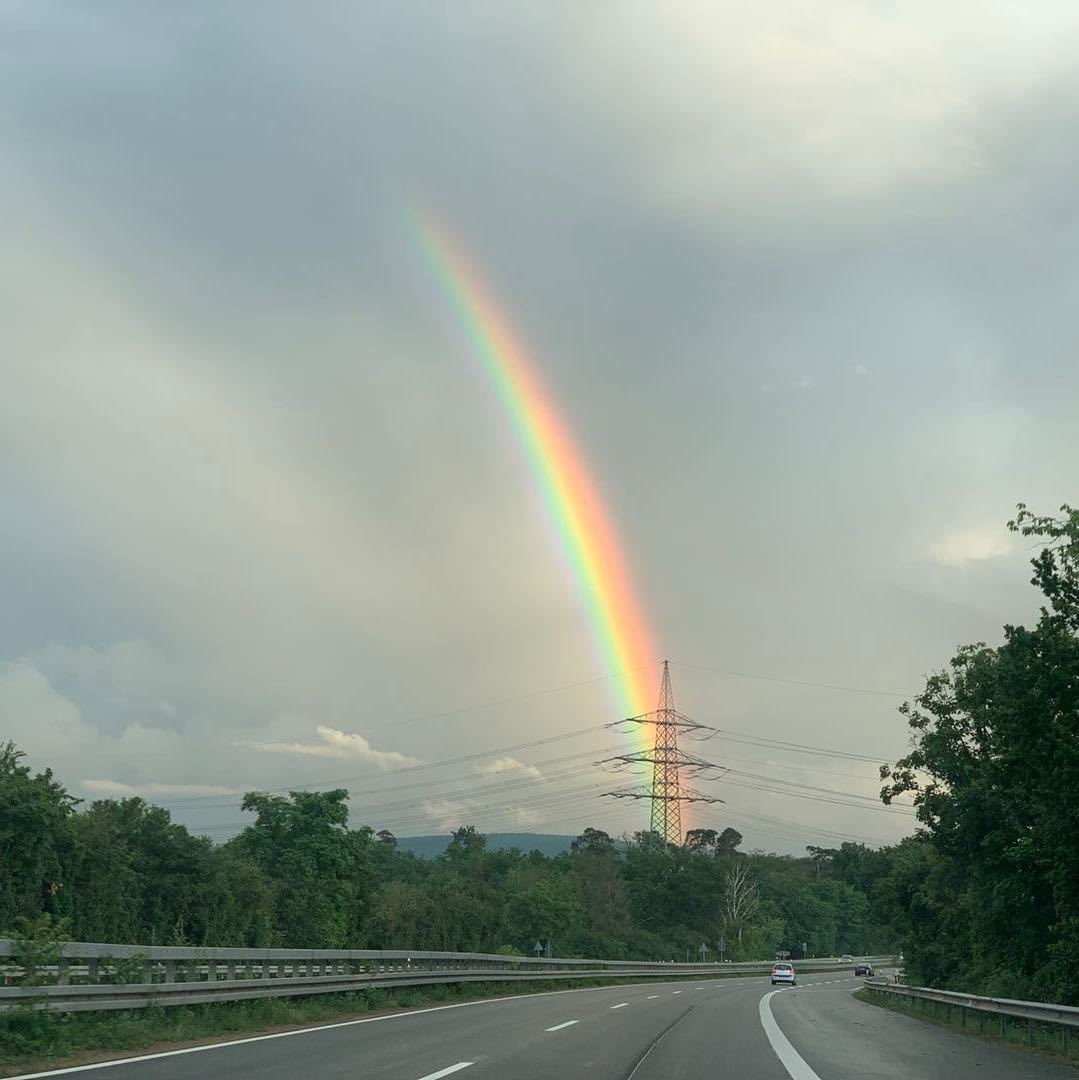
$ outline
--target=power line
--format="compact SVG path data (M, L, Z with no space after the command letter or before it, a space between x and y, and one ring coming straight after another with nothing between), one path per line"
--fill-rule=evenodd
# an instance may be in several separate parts
M599 724L552 736L433 762L423 762L395 770L393 776L439 768L473 761L502 754L506 754L606 730L607 724ZM248 787L229 793L217 793L213 795L182 797L162 802L158 805L171 806L202 802L207 799L220 798L226 794L243 795L252 790L257 790L264 794L280 794L295 790L304 790L314 788L328 788L371 778L370 776L354 776L330 779L269 789Z
M875 806L807 793L787 790L781 787L766 787L735 780L726 780L728 785L764 792L772 794L864 810L885 813L912 818L916 815L908 811L886 806Z
M859 761L876 764L880 764L894 759L892 755L873 756L791 742L722 729L716 729L720 738L767 748L820 756Z
M411 782L402 784L396 780L397 772L378 778L387 781L388 788L370 788L359 790L349 790L349 801L353 803L360 799L390 795L395 795L398 791L432 788L463 782L469 779L476 781L489 774L477 773L456 774ZM578 753L539 761L532 763L520 762L525 769L535 769L568 762L594 758L598 754L606 751L593 749ZM549 774L538 777L507 777L505 781L498 781L499 784L510 782L551 782L555 777ZM235 806L235 800L226 802L204 803L188 808L194 810L229 808ZM493 790L491 785L485 785L483 791Z
M879 797L824 788L776 778L760 774L750 773L737 770L727 770L727 775L735 775L747 779L766 782L779 785L785 790L792 787L818 793L859 800L875 803L879 802ZM897 806L909 806L912 804L892 802Z
M679 667L694 669L730 677L844 692L864 695L900 698L908 698L915 695L909 693L881 690L818 682L727 670L683 661L670 661Z

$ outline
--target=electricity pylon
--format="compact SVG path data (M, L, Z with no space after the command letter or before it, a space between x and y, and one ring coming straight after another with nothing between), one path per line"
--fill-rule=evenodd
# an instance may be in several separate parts
M650 831L668 845L682 844L681 807L683 803L722 803L721 799L707 795L684 784L683 775L698 776L721 772L720 768L695 755L684 752L678 746L679 733L688 738L709 738L716 730L698 723L675 709L669 670L669 661L665 660L657 710L607 725L615 729L627 725L651 726L654 730L652 749L614 757L601 762L617 769L629 770L642 765L653 767L651 789L644 791L629 789L604 793L614 798L651 799Z

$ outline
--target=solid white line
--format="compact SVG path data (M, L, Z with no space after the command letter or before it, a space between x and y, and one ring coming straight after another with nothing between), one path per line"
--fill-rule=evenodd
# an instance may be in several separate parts
M474 1063L470 1062L460 1062L456 1064L435 1072L428 1074L422 1077L418 1080L437 1080L460 1071L465 1068L469 1067Z
M209 1043L173 1050L107 1060L95 1063L16 1075L7 1080L40 1080L44 1078L85 1072L136 1063L220 1049L274 1039L286 1038L346 1027L385 1021L448 1010L490 1005L531 998L602 991L610 992L625 989L625 985L572 988L564 990L514 995L404 1011L376 1017L364 1018L247 1037L230 1041ZM731 983L739 983L741 979L733 979Z
M761 997L759 1005L759 1015L762 1026L772 1048L792 1080L820 1080L820 1078L798 1053L783 1033L772 1014L770 1000L780 991L774 990Z
M621 1003L610 1006L612 1010L621 1008L625 1007L630 1003L626 1002Z
M544 1029L548 1032L555 1032L576 1024L580 1021L576 1020L570 1020L560 1024Z

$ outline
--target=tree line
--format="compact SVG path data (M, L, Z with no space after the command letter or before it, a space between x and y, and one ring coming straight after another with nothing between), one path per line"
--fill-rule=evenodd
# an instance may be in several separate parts
M902 951L909 981L925 985L1079 1005L1079 577L1079 511L1064 506L1059 517L1035 516L1022 505L1010 528L1041 545L1032 567L1043 605L1034 627L1004 626L1002 645L967 645L902 711L910 727L912 750L903 760L882 769L884 803L909 795L916 808L919 830L897 845L875 849L848 842L836 848L809 846L804 857L742 851L737 830L693 830L679 847L644 832L617 842L601 830L585 829L565 855L490 849L474 827L458 829L444 854L428 861L399 850L390 832L348 825L348 792L248 793L242 804L254 821L230 841L218 845L172 821L168 811L137 798L97 800L84 809L47 770L33 774L14 745L0 746L0 930L46 915L64 919L74 939L117 943L432 949L529 953L539 941L563 955L668 960L716 953L720 942L731 960L766 957L779 950L816 955Z
M588 827L564 854L487 849L484 836L471 826L456 830L444 854L428 861L398 849L392 833L348 825L348 791L249 793L241 805L254 819L237 837L218 845L173 821L168 811L138 798L96 800L84 809L47 770L34 774L11 743L0 752L0 930L46 915L65 920L72 939L113 943L307 947L395 948L530 953L538 941L561 955L634 959L663 959L716 958L722 944L726 960L768 957L779 949L823 955L890 948L890 930L875 918L865 885L849 869L873 853L849 844L822 863L820 847L801 858L740 850L742 836L735 830L692 829L681 847L668 846L645 832L620 840Z

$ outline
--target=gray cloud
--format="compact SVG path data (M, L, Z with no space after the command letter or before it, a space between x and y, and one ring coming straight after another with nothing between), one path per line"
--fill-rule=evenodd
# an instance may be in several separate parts
M777 2L747 12L742 5L629 6L600 13L565 4L335 10L268 4L192 13L133 5L6 8L0 194L10 218L1 263L5 349L0 362L0 727L87 797L139 790L222 837L240 818L224 792L353 778L358 816L412 832L468 812L489 826L638 828L641 808L594 801L586 773L544 781L567 792L561 808L545 803L529 770L559 749L495 754L527 766L484 780L471 764L433 772L409 811L394 809L377 758L255 752L249 745L329 746L317 729L354 734L376 753L431 763L613 719L604 681L485 709L474 707L603 676L587 624L509 430L404 235L401 203L423 198L456 221L529 341L611 504L662 650L677 661L800 680L910 691L955 648L1034 612L1022 550L1001 528L1017 499L1050 508L1071 496L1079 370L1067 351L1074 334L1075 146L1060 135L1073 125L1079 23L1071 5L949 5L947 11ZM891 699L730 677L676 668L681 704L702 721L804 743L898 755L907 739ZM815 828L887 840L909 824L888 815L740 790L727 816L763 845L795 847ZM744 768L870 795L874 770L718 742L707 753L760 759ZM484 794L483 784L513 776L520 785ZM604 747L600 734L564 750Z

